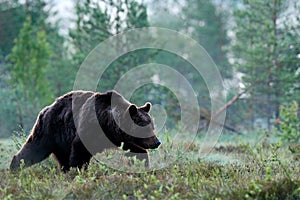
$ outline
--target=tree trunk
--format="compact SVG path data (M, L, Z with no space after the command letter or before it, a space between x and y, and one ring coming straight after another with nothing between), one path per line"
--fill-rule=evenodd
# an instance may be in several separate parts
M268 90L267 97L267 106L266 104L267 110L267 125L268 133L272 132L271 131L271 118L272 114L271 111L272 113L271 109L272 111L271 106L271 102L270 93ZM269 89L270 91L270 86Z
M254 113L255 107L255 102L252 97L250 100L250 116L251 120L250 118L251 122L251 125L250 126L251 130L254 130L255 118L255 113L254 115L255 111Z

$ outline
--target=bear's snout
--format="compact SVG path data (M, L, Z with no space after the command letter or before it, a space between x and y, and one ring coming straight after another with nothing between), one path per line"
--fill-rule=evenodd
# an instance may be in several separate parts
M155 148L160 147L158 146L162 143L157 139L155 142Z
M10 165L10 170L14 171L15 170L19 167L19 162L17 162L16 155L14 155Z
M158 139L157 137L153 136L154 137L144 138L140 138L136 140L135 140L134 144L135 144L142 147L142 148L147 149L155 149L159 147L161 143Z
M149 145L149 149L155 149L159 147L161 143L156 137L154 140L153 138L153 142Z

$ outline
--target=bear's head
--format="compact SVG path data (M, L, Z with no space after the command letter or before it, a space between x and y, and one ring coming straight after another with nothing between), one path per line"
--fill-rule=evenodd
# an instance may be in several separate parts
M160 142L156 136L153 121L150 115L149 116L149 112L151 108L151 104L147 102L144 106L138 107L135 105L130 105L125 112L121 121L121 128L125 133L125 139L124 143L130 143L136 146L140 147L144 149L153 149L157 148L160 144Z

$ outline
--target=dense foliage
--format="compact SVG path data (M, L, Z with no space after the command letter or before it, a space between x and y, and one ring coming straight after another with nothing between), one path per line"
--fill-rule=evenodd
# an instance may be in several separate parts
M222 2L196 0L190 1L178 1L172 0L161 2L153 0L146 4L128 0L117 1L113 0L105 1L77 1L74 5L74 18L68 34L63 36L60 32L61 26L59 22L52 19L58 18L55 9L55 5L43 0L21 2L5 0L0 3L1 26L0 31L1 40L0 47L2 53L0 63L1 77L0 82L1 88L0 92L1 120L1 136L8 136L20 126L27 131L32 127L36 114L43 106L48 104L56 97L72 90L76 73L80 65L91 50L98 44L113 35L134 28L139 28L153 25L171 28L187 34L200 43L207 51L217 65L225 81L226 91L229 100L244 90L248 90L240 99L227 109L228 116L226 122L233 130L244 131L255 128L267 128L269 133L280 117L280 105L295 101L298 105L300 100L299 87L299 18L295 14L299 9L299 4L292 0L288 1L272 0L263 2L257 1L237 1L229 0ZM201 109L210 112L210 94L204 81L188 62L174 54L159 50L145 49L128 53L115 60L104 74L96 90L103 91L112 89L121 76L136 66L148 63L158 63L167 65L172 67L185 76L196 92ZM164 106L169 117L168 128L174 127L180 119L180 105L173 93L167 88L156 85L146 85L136 90L132 97L132 101L140 104L147 100ZM117 41L119 47L123 48L125 41ZM43 40L39 47L35 42L38 38ZM39 55L32 53L45 51L45 55ZM26 52L22 48L26 44ZM23 73L22 69L26 71L27 75Z

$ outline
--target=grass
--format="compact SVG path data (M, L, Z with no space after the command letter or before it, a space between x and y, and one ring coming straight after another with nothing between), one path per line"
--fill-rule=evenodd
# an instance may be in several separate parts
M199 157L199 148L197 139L181 154L175 153L176 161L165 168L148 172L134 173L124 172L110 168L98 162L94 159L87 170L81 171L73 169L67 174L60 173L51 159L23 170L18 173L11 173L7 168L12 155L16 151L10 140L0 140L1 159L0 199L300 199L300 176L299 169L300 163L298 157L290 150L288 145L281 145L274 138L259 134L250 136L223 135L218 143L210 154L204 158ZM166 143L161 149L170 154L178 151L171 152ZM152 158L153 162L162 162L166 158L162 156L160 161ZM182 148L179 144L177 148Z

